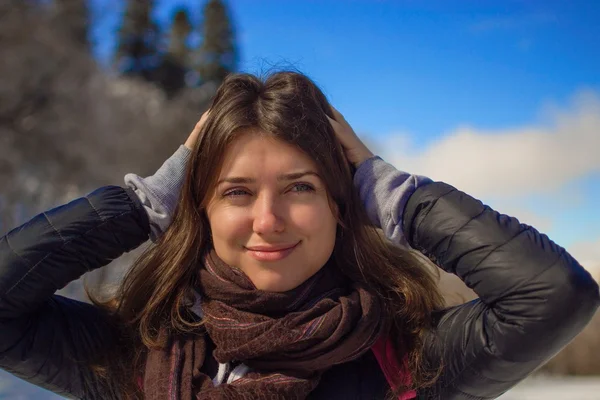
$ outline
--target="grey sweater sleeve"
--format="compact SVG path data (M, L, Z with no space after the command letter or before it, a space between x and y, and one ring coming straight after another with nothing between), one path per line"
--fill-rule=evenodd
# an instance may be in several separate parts
M124 180L126 185L134 191L141 201L148 215L150 223L150 238L154 243L171 223L174 211L176 207L183 182L187 162L189 159L191 151L182 144L171 157L164 162L154 175L144 178L132 173L126 174Z
M370 221L377 227L382 229L386 237L396 244L409 247L403 232L403 213L409 198L419 186L433 182L429 178L418 175L412 175L406 172L400 171L376 155L360 164L354 176L354 184L358 191L362 202L368 214Z

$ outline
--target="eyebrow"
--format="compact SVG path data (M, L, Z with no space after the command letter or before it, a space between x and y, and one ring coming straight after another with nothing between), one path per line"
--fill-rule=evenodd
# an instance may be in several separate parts
M313 171L308 170L306 171L301 171L293 173L281 175L277 177L277 181L290 181L298 179L307 175L311 175L321 178L317 173ZM253 178L243 177L227 177L217 181L217 186L224 182L236 184L245 183L253 183L257 181Z

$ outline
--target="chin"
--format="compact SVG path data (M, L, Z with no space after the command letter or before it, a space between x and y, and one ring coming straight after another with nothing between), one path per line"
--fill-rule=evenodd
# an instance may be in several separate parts
M257 289L264 291L273 292L285 292L293 289L301 284L302 282L294 284L284 280L271 279L269 280L261 280L257 282L253 282Z
M257 289L264 291L275 292L283 292L291 290L302 284L305 280L300 281L297 279L290 279L290 277L282 275L280 273L270 270L272 271L263 271L257 276L250 277L250 278Z

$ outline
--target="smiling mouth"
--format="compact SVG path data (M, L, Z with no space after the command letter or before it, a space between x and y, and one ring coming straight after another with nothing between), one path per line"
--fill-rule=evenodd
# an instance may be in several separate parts
M254 246L249 248L245 248L249 255L259 261L277 261L285 258L291 254L298 246L301 243L299 242L293 245L277 246Z

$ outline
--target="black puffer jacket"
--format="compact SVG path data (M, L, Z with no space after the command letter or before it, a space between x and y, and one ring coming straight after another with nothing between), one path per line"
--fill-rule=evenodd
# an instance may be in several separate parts
M429 341L425 355L434 363L444 362L444 372L436 386L419 394L420 398L451 399L487 399L496 397L524 378L563 347L587 324L599 305L598 286L591 277L566 251L532 228L486 207L482 203L444 183L435 182L422 186L411 196L404 212L405 234L411 246L421 251L445 270L456 274L480 295L480 299L436 313L438 341ZM40 215L0 239L0 367L32 383L71 398L111 399L119 397L110 386L100 385L85 363L91 356L114 343L115 334L101 313L91 305L54 295L55 291L88 271L101 267L122 254L135 248L148 239L149 227L147 216L136 195L128 189L117 187L103 187L85 197ZM360 360L333 368L325 374L311 399L381 399L389 387L371 352L367 352Z

